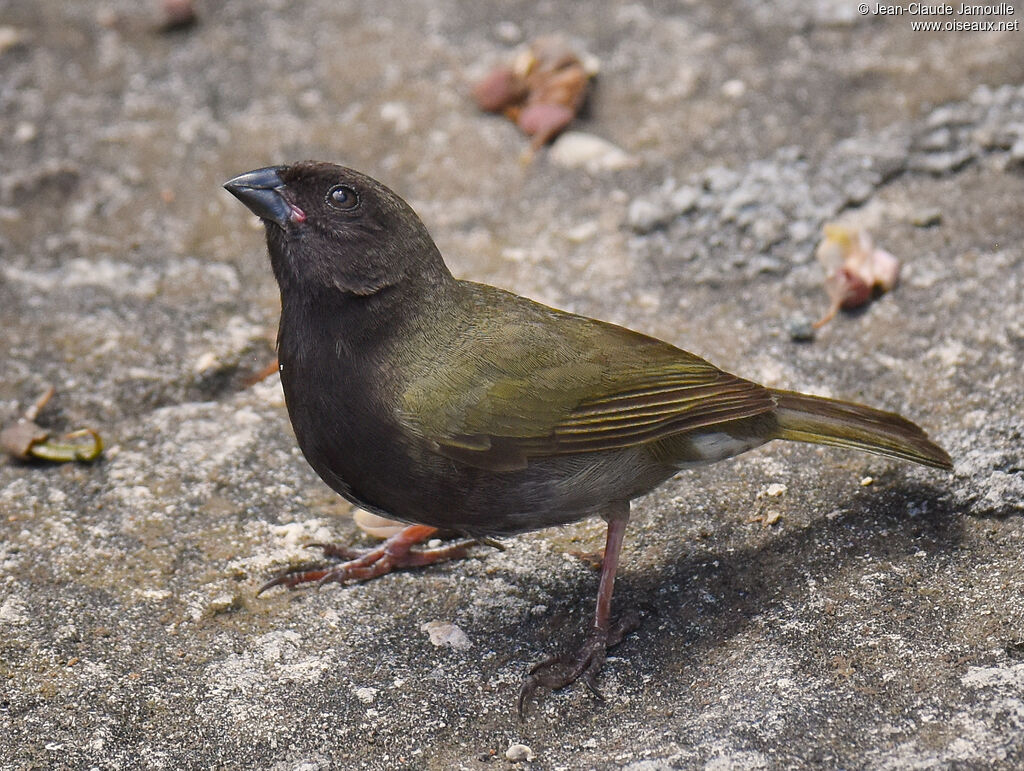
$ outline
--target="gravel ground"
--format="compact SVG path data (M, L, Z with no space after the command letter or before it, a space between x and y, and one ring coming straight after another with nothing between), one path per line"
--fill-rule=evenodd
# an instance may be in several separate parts
M239 0L197 3L198 24L161 33L159 3L8 0L0 4L0 423L12 422L51 383L58 392L38 420L56 431L96 427L108 448L94 465L0 464L0 768L374 768L534 768L1020 768L1024 761L1024 62L1021 32L914 32L911 15L860 14L853 2L508 3ZM553 647L570 645L590 614L598 574L573 554L602 547L597 521L524 535L466 561L320 591L254 593L265 578L308 557L307 541L369 542L297 453L276 376L250 389L244 380L272 360L278 301L259 226L219 185L244 169L307 158L337 161L378 176L420 211L455 273L651 333L765 384L857 399L909 415L952 453L953 475L859 454L779 443L676 478L635 504L615 604L644 610L644 626L614 651L601 677L603 704L579 686L543 696L523 723L514 716L513 699L524 671ZM555 147L523 164L526 140L510 122L478 112L467 95L473 82L535 37L555 31L602 63L587 110ZM861 311L839 315L808 344L791 341L788 329L828 307L814 250L826 221L864 227L904 264L900 285ZM585 164L578 153L588 134L612 145ZM1019 10L985 19L1020 23ZM438 645L442 624L462 631Z

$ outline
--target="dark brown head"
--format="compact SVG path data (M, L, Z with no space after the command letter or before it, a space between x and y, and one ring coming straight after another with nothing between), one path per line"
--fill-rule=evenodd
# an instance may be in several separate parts
M266 167L239 175L223 186L264 221L273 269L284 295L293 290L304 291L324 289L365 296L407 281L430 284L452 280L426 228L408 204L381 183L354 170L329 163L307 161L287 166Z

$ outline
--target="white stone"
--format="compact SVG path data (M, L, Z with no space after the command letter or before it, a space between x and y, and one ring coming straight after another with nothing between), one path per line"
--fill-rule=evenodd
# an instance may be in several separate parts
M513 743L507 749L505 755L507 760L514 763L523 761L532 762L535 758L535 754L529 746L519 743Z
M446 646L459 650L466 650L472 646L472 642L460 628L449 622L435 620L421 624L420 630L428 633L431 643L438 647Z
M551 147L548 157L552 163L568 168L582 168L591 173L626 169L638 165L639 160L607 140L591 134L575 131L570 131L562 134Z

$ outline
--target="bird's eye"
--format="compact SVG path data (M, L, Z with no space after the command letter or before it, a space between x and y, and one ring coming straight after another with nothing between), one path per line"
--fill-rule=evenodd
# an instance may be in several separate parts
M329 204L338 209L343 210L353 210L359 203L359 198L357 192L351 187L344 185L339 185L332 188L327 195L327 200Z

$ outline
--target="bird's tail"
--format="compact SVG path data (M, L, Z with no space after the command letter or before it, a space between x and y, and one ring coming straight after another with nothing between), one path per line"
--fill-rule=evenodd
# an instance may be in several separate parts
M778 438L858 449L882 455L911 461L945 470L953 469L950 456L940 447L930 440L920 427L899 415L847 402L781 390L772 390L773 395L777 403Z

